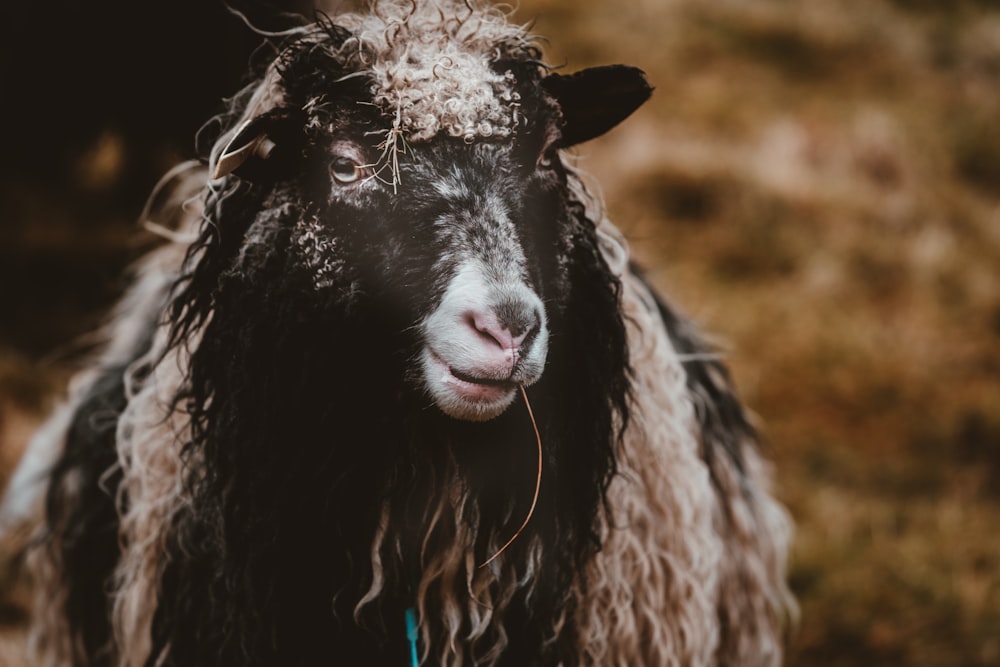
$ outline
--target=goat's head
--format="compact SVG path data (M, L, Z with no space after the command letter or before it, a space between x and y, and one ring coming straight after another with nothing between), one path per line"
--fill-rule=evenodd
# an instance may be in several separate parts
M548 72L527 35L500 14L459 5L463 18L445 17L436 9L381 7L380 17L345 16L306 30L282 50L257 87L245 93L235 126L219 141L212 158L215 179L243 179L260 193L262 208L295 207L288 245L297 259L286 266L314 291L375 302L388 323L410 333L407 376L449 417L482 422L501 414L513 401L518 385L530 385L542 376L549 345L550 323L570 297L569 259L578 230L571 211L579 212L559 150L600 135L621 121L648 98L650 90L640 70L622 66L596 68L567 76ZM274 237L273 216L264 216L246 227L245 247Z

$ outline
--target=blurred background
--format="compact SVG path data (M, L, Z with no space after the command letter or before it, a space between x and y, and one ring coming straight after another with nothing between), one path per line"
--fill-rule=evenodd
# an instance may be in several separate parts
M776 473L776 491L797 521L790 580L801 605L801 620L790 640L789 665L886 665L962 667L1000 665L1000 0L630 0L521 0L514 16L545 37L547 59L570 70L619 61L644 68L656 89L653 99L626 124L578 150L582 166L598 179L612 215L657 284L721 342L747 405L757 414ZM152 5L115 0L29 2L10 0L0 9L3 148L0 152L0 485L5 481L25 442L87 350L83 341L124 286L122 270L150 244L137 223L145 198L162 172L194 154L194 133L239 86L257 38L217 0L180 0ZM23 633L27 610L25 581L13 570L0 568L0 666L23 665ZM279 11L311 13L309 1L232 2L261 26L276 30L290 23Z

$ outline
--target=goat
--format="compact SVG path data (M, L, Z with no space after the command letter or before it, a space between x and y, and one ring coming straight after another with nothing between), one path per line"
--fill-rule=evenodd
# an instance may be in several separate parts
M38 584L33 641L45 665L187 666L360 664L521 665L779 665L785 626L793 603L784 579L792 522L769 491L769 473L728 373L697 328L655 292L630 260L627 245L570 161L566 150L613 129L653 93L642 71L618 64L562 75L545 64L535 37L499 9L469 0L383 1L366 11L319 18L275 40L275 58L231 100L205 164L173 174L184 205L165 206L162 214L181 220L170 240L143 260L106 333L107 345L32 443L9 488L4 517L38 523L28 560Z

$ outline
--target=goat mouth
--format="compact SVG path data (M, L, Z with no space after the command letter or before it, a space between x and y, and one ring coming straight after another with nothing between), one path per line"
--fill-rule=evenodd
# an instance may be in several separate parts
M424 369L425 381L430 392L439 408L452 417L473 421L485 421L499 415L512 403L516 395L518 383L509 377L502 379L479 374L473 371L457 369L428 348L424 357Z
M501 380L485 377L471 375L458 370L456 368L449 366L448 371L454 378L466 383L491 387L507 390L513 390L517 388L518 383L508 379Z
M447 386L458 395L467 400L484 403L489 403L505 399L516 391L518 384L510 379L496 379L461 371L448 364L438 356L436 359L445 375L442 379Z

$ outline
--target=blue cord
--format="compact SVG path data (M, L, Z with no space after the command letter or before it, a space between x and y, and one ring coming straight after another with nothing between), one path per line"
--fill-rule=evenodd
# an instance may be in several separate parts
M409 641L410 649L411 667L419 667L418 650L418 632L417 613L415 608L412 607L405 610L405 617L407 638Z

